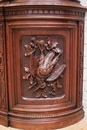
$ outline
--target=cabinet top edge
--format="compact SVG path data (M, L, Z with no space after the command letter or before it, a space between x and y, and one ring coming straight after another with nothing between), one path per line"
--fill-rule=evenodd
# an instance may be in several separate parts
M77 10L81 10L85 12L87 11L87 7L83 6L79 6L67 5L55 4L51 5L50 3L50 5L46 4L37 4L39 3L35 4L29 4L31 3L27 4L15 4L17 5L13 4L15 5L12 4L0 6L0 8L9 9L14 9L12 8L17 9L19 9L20 11L21 7L26 8L31 8L32 6L32 9L38 8L38 9L42 8L46 9L50 9L51 8L55 10L56 9L61 9L59 8L63 9L68 10L74 9Z
M4 8L2 7L7 8L13 7L11 8L16 7L18 7L25 6L23 7L28 6L35 6L33 7L38 6L47 6L51 7L49 6L63 7L67 8L68 7L73 8L77 8L82 9L86 11L87 9L87 7L81 5L80 3L72 1L68 1L68 2L65 1L61 2L63 1L58 1L58 2L54 0L55 1L41 1L37 2L36 0L33 1L33 0L29 2L4 2L0 3L0 8Z

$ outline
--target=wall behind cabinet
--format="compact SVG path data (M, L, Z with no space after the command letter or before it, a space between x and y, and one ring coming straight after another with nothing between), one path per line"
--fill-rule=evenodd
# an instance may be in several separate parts
M87 13L86 11L85 22L85 27L84 32L85 30L84 37L84 70L83 83L83 105L86 119L87 117ZM87 7L87 0L80 0L82 5Z

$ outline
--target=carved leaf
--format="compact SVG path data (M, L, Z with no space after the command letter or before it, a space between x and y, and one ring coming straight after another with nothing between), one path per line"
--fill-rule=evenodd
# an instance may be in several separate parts
M38 66L38 62L36 57L32 54L30 57L30 60L29 65L31 76L32 74L35 78L35 73Z
M47 98L47 96L45 92L43 92L39 91L36 96L36 98L40 98L42 95L43 98Z
M24 74L23 77L23 79L28 80L30 76L30 73L26 74Z
M24 67L24 71L27 73L29 73L30 72L28 67Z
M39 91L36 96L36 98L40 98L42 94L42 93L43 92Z
M62 88L62 86L57 80L57 88Z
M25 47L26 51L25 56L30 56L32 53L32 49L30 45L25 45Z
M53 71L49 78L46 79L46 81L51 82L55 80L61 75L64 70L66 66L64 63L63 65L62 65L55 69L54 73Z
M46 92L43 92L42 95L42 97L47 98L47 96Z

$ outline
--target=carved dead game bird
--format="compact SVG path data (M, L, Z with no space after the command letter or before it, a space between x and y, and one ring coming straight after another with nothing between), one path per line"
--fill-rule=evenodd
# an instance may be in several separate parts
M51 75L51 80L52 80L52 77L55 77L54 79L58 78L57 77L57 75L59 76L60 75L65 68L65 65L63 65L60 67L58 66L55 71L54 73L53 71L54 74L52 74L51 73L53 68L56 64L58 62L59 56L63 53L62 50L61 50L57 47L58 43L59 42L53 42L49 36L48 41L48 42L50 46L48 47L51 49L50 53L49 51L45 57L43 52L45 47L45 43L44 40L41 40L39 43L39 47L41 51L41 54L38 68L37 69L37 74L39 78L43 78L46 79L49 75L49 78L46 80L49 81L50 80L50 73ZM59 73L58 72L60 71L59 75L57 74ZM57 52L57 56L56 54ZM52 75L53 75L55 76L53 76Z
M49 52L46 56L42 55L41 55L38 68L37 69L37 73L38 77L41 77L39 78L44 77L44 78L48 77L52 70L54 66L57 62L59 58L59 56L57 56L54 58L52 58L56 55L55 54L54 52ZM43 58L42 59L42 57L43 57Z

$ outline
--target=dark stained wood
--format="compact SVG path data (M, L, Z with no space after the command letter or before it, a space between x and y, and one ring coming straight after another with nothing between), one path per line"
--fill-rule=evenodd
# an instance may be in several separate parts
M83 54L84 32L84 18L86 10L79 2L78 0L53 0L55 1L47 0L31 0L33 1L25 0L21 1L21 0L4 0L0 2L0 124L7 126L12 126L12 127L30 130L51 130L64 127L75 123L81 120L84 116L82 105L83 67Z

